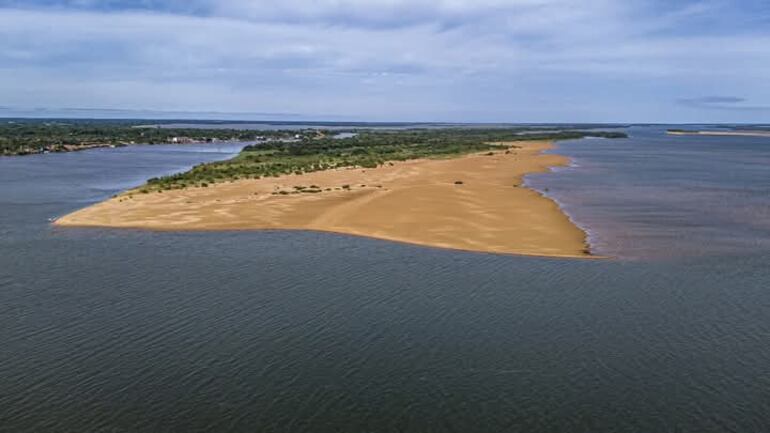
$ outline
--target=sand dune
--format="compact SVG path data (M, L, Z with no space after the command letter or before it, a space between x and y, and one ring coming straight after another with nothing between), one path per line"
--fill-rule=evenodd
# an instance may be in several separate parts
M585 234L570 221L554 202L521 185L523 174L547 171L549 167L567 164L566 157L541 153L551 147L551 142L513 142L520 147L490 155L474 155L442 160L415 160L390 164L374 169L340 169L304 174L217 184L208 187L143 194L133 191L62 217L54 223L59 226L137 228L159 230L229 230L284 229L315 230L351 234L429 246L487 252L566 257L589 257L585 250ZM296 190L295 186L318 187L322 193L288 193Z

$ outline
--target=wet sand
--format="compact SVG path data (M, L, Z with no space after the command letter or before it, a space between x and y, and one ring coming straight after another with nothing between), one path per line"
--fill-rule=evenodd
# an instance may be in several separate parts
M397 162L373 169L350 168L253 180L242 180L196 188L142 194L134 190L60 218L54 224L58 226L130 228L157 230L256 230L273 229L312 230L349 234L427 246L485 252L561 257L591 257L586 251L586 234L573 224L555 202L522 185L523 175L548 171L550 167L566 165L569 161L566 157L541 153L553 147L551 142L513 142L510 152L498 151L492 155L477 154L449 159L426 159ZM299 192L296 187L322 191L317 193Z

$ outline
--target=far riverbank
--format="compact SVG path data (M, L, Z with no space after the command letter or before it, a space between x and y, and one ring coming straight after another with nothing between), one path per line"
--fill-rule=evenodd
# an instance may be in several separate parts
M62 217L54 223L59 226L136 228L156 230L261 230L268 229L311 230L342 233L429 246L474 251L560 257L589 257L585 233L571 222L555 202L522 185L522 179L526 174L549 171L551 167L568 165L569 160L562 156L542 153L554 146L551 141L513 142L511 150L472 155L449 159L424 159L393 163L372 169L348 168L214 184L207 187L143 194L133 191Z
M667 135L685 135L708 136L718 136L727 137L734 136L738 137L742 136L747 137L763 137L770 138L770 131L750 130L713 131L696 131L674 130L668 130Z

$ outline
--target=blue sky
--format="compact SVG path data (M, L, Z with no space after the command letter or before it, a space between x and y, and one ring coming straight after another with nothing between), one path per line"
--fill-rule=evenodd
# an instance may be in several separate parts
M770 3L766 0L279 0L69 0L0 0L0 115L94 113L105 116L132 117L150 116L315 120L526 122L770 122Z

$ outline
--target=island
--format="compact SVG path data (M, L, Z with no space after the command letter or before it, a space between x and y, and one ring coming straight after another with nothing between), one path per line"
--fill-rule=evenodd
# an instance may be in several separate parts
M244 142L260 140L294 140L307 134L317 134L316 130L307 131L284 129L258 131L234 128L214 128L215 124L188 123L183 128L172 123L149 123L145 120L54 119L5 119L0 122L0 156L19 156L48 153L72 152L98 148L111 148L139 144L151 145L156 144L185 144L223 142Z
M593 257L586 242L586 236L552 200L523 185L524 176L569 164L568 157L543 152L552 149L555 140L597 136L609 138L624 137L624 133L556 130L536 133L502 129L457 129L450 128L398 131L360 131L344 138L319 136L294 142L272 141L247 146L237 157L227 161L202 164L185 173L150 180L144 185L58 219L53 223L60 227L106 227L163 230L310 230L354 235L427 246L483 252L560 257Z
M667 134L672 135L705 136L737 136L770 138L770 130L762 129L753 129L741 130L737 129L733 130L694 130L668 129Z

